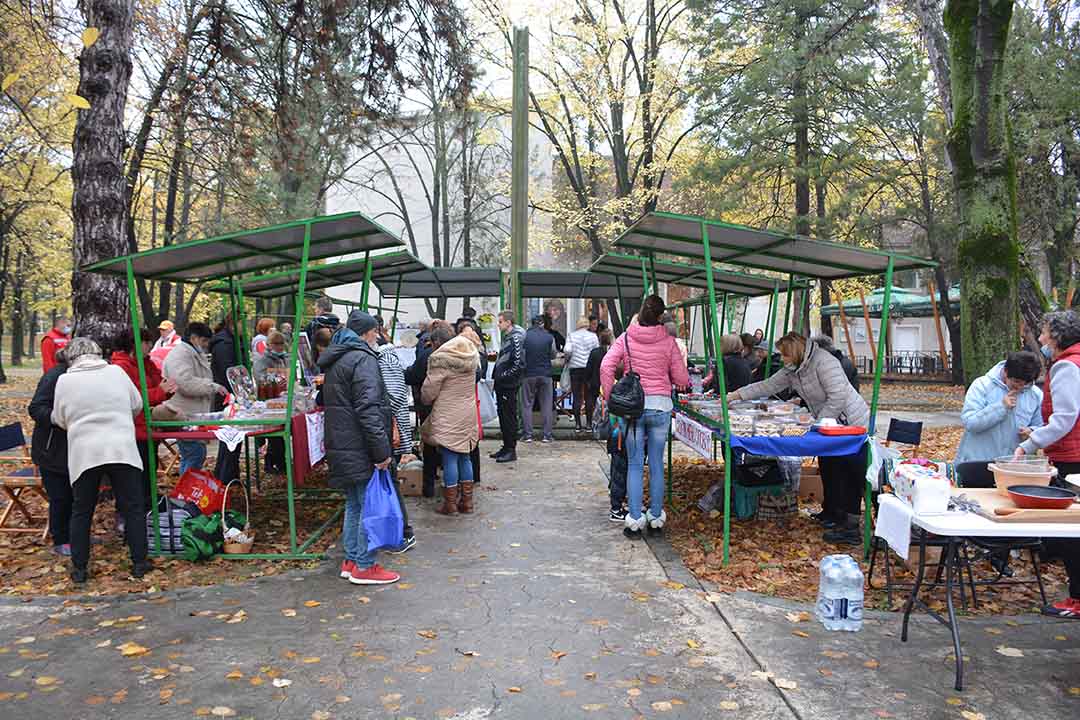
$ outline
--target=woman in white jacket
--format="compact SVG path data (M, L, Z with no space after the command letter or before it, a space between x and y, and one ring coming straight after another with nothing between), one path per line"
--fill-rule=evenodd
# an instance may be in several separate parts
M600 345L597 334L589 329L591 323L587 317L580 317L577 323L577 329L570 335L564 348L564 352L570 372L573 396L572 411L577 431L581 432L591 426L596 399L595 395L589 391L587 366L590 353ZM586 422L583 427L580 414L584 398Z
M97 344L88 338L74 338L64 350L69 363L68 371L57 380L51 422L67 431L69 476L71 480L74 498L70 530L72 568L71 577L77 583L87 582L91 525L102 477L108 476L126 527L125 534L133 565L133 576L140 578L151 568L148 562L141 459L136 442L134 418L143 408L141 396L122 368L106 363Z

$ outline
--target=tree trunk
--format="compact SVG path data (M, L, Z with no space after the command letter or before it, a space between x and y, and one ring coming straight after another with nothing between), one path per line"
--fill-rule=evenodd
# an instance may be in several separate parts
M39 320L39 312L35 310L31 312L30 319L27 330L27 349L26 356L31 359L35 359L37 354L36 351L36 343L37 327Z
M805 64L799 59L800 66L796 68L792 85L792 98L791 105L795 139L794 177L795 191L796 234L809 238L811 225L810 218L810 186L809 159L810 153L809 130L809 108ZM798 40L804 36L807 19L800 10L795 35Z
M828 240L830 235L828 224L826 208L826 180L819 175L815 180L816 211L817 219L817 230L816 234L819 239ZM823 308L831 304L831 281L826 279L819 280L821 307ZM831 316L821 314L820 322L821 326L821 333L832 338L834 330ZM809 302L805 307L806 318L806 327L809 328ZM849 331L845 327L845 332Z
M961 280L961 332L965 378L968 384L1019 345L1019 244L1017 239L1016 166L1008 131L1004 64L1007 39L1013 8L1013 0L948 0L944 19L950 47L954 124L949 133L947 145L956 182L962 226L957 256Z
M4 330L3 317L3 305L8 284L9 272L10 248L8 244L4 242L2 252L2 260L0 260L0 384L5 383L7 380L3 365L3 355L2 350Z
M85 273L80 268L86 264L126 254L128 248L126 231L127 209L123 156L125 147L124 111L132 65L130 57L133 33L134 0L86 0L80 5L88 26L99 28L100 38L81 52L78 94L89 102L90 110L78 110L73 142L73 188L72 211L74 223L74 269L72 277L73 308L77 333L97 338L110 336L129 324L126 280L123 276Z
M11 366L21 366L24 353L24 333L25 303L24 293L25 285L26 259L25 253L21 248L16 254L15 271L12 286L12 296L11 333L12 337L11 354Z

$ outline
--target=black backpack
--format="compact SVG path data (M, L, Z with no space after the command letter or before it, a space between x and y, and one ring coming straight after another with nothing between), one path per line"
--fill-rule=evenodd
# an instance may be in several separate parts
M645 398L639 375L633 371L627 333L623 336L626 346L627 370L622 377L613 387L607 405L610 414L632 422L640 418L644 411Z

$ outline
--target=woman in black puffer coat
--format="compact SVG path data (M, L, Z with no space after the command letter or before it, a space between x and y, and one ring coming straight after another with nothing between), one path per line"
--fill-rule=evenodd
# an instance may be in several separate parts
M70 525L73 503L72 485L69 478L66 431L51 422L57 379L68 370L62 349L57 355L57 364L44 374L40 380L28 408L28 413L35 422L32 438L31 460L38 466L49 502L49 525L53 543L53 550L57 555L70 556Z

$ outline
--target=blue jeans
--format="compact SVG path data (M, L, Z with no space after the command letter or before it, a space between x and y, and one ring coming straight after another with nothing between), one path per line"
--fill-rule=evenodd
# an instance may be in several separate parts
M473 469L470 455L466 453L460 453L444 448L440 448L444 474L444 486L448 488L456 486L460 482L473 483Z
M345 556L346 560L352 560L361 570L369 568L375 564L376 551L369 551L367 536L363 526L362 517L363 501L367 483L350 485L346 490L346 500L342 533Z
M178 442L180 457L180 469L179 471L181 476L189 469L202 469L205 461L207 451L205 441L198 441L182 440ZM232 478L225 478L226 481Z
M670 411L646 410L627 434L625 441L628 459L627 482L628 505L631 518L637 520L642 515L644 461L647 448L650 473L650 511L654 517L659 517L662 510L665 490L664 453L669 432L671 417Z

